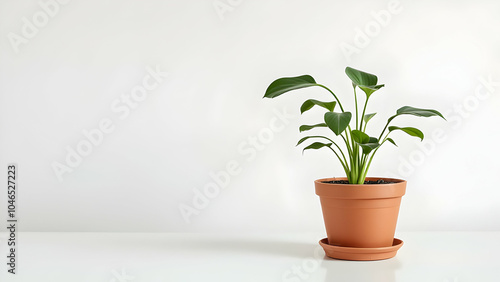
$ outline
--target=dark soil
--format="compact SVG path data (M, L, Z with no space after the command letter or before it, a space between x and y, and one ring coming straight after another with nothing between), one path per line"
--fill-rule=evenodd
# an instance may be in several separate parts
M397 182L386 181L382 179L380 179L376 181L369 181L365 180L364 184L386 184L395 183ZM351 184L346 180L337 180L333 181L325 181L322 183L337 184Z

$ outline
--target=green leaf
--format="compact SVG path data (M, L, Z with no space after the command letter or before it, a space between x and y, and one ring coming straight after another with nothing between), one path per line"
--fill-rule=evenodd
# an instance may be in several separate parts
M367 97L368 97L374 92L383 87L385 86L383 85L377 85L375 86L370 87L366 86L359 86L361 90L362 90L366 93Z
M338 113L332 112L329 112L325 113L324 118L326 124L337 136L341 134L348 126L352 116L353 115L349 112Z
M346 67L345 72L352 82L354 84L357 86L373 86L377 84L378 79L375 75L358 70L350 67Z
M396 116L405 114L417 116L421 117L425 117L438 116L446 120L443 115L439 112L435 110L431 109L424 109L416 108L409 106L404 106L397 110L397 112Z
M391 132L395 130L399 130L403 131L408 134L412 136L420 138L422 141L424 137L424 134L418 129L411 127L404 127L390 126L389 129L390 133Z
M298 89L317 85L313 77L309 75L304 75L296 77L290 77L280 78L271 83L267 89L264 98L274 98L283 94L290 91Z
M387 138L386 140L392 143L393 145L398 146L392 138Z
M336 103L335 101L329 102L324 102L312 99L309 99L304 102L300 108L301 114L310 109L315 105L321 106L329 111L333 111L336 105Z
M368 97L374 92L384 86L385 85L377 85L378 78L375 75L358 70L350 67L346 67L345 72L347 75L351 80L353 84L353 86L357 86L366 93L367 97Z
M310 130L317 127L326 127L328 126L324 123L318 123L320 124L310 125L302 125L299 127L299 131L301 132L305 131Z
M369 143L370 139L370 137L365 133L361 131L357 130L352 130L351 135L354 141L359 144Z
M373 150L379 147L381 145L377 142L379 141L375 138L374 139L378 141L376 142L371 142L363 144L358 144L362 147L363 151L364 154L368 154Z
M370 121L372 117L376 115L376 113L370 113L372 114L368 114L364 115L363 119L365 123L368 123L369 119Z
M330 139L326 137L322 136L308 136L301 138L296 145L297 146L304 142L305 141L311 138L322 138L327 140L333 143L334 142Z
M331 143L327 143L327 144L319 142L315 142L308 146L303 149L303 152L308 149L319 149L325 147L329 147L333 144Z
M378 139L374 137L370 137L365 133L358 130L353 130L351 133L353 139L360 147L361 145L364 154L368 154L374 149L378 148L381 145L378 143Z

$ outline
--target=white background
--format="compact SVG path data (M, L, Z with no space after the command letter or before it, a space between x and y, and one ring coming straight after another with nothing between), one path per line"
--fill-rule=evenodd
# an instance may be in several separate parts
M500 41L498 34L500 1L390 1L141 1L74 1L49 7L53 13L44 24L44 10L39 1L0 1L0 163L3 168L2 183L6 183L6 165L11 162L19 163L19 207L20 231L196 232L220 232L323 231L323 224L318 198L314 193L313 180L343 174L341 167L328 151L308 151L302 157L301 148L293 147L302 135L297 131L300 124L321 123L323 111L313 109L301 118L298 109L305 98L328 99L328 94L320 89L304 89L273 100L262 100L266 87L278 77L308 74L334 90L348 108L352 106L351 85L343 70L348 65L375 74L387 86L373 95L367 112L378 112L367 131L376 136L388 117L403 105L437 109L447 116L448 122L435 118L401 117L394 123L401 126L418 126L426 135L425 144L403 133L393 134L399 148L388 144L381 148L368 175L400 177L408 181L407 193L403 199L398 226L400 231L469 230L500 230L497 149L499 114L500 72L498 68ZM95 130L103 119L110 119L114 127L81 163L59 181L53 168L55 161L64 165L68 146L74 149L84 140L83 130ZM213 181L209 174L225 170L227 164L238 163L238 174L230 177L230 183L187 223L179 209L183 204L193 206L194 190L201 191ZM115 101L141 84L150 67L169 74L125 119L111 107ZM277 119L278 130L269 135L270 124L284 111L291 115L286 124ZM27 22L39 24L28 38L22 34ZM6 209L6 185L2 185L0 207L3 216ZM259 150L253 149L248 141L253 138L260 140ZM22 44L12 39L14 35L25 38ZM355 52L347 55L344 46L351 46ZM491 81L488 90L481 81Z

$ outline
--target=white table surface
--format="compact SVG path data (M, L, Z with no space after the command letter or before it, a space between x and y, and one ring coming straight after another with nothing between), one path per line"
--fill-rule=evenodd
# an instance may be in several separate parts
M23 281L35 282L52 281L78 282L83 281L102 282L191 281L354 281L456 282L473 281L481 282L500 281L500 232L400 232L396 236L405 242L395 258L381 261L365 262L342 261L326 258L317 242L323 234L226 235L207 234L145 233L18 233L19 246L17 275L8 274L6 263L7 249L5 232L0 234L0 251L2 263L0 267L0 282Z

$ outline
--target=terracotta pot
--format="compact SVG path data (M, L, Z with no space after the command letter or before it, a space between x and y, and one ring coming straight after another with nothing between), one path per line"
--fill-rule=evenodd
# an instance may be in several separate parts
M398 179L370 177L365 179L375 181L381 179L387 181L396 182L389 184L339 184L323 183L323 181L340 180L346 180L345 176L337 178L332 178L320 179L315 181L315 187L316 193L320 198L328 240L328 244L336 246L363 248L370 248L389 247L393 245L394 236L399 210L401 199L405 193L406 187L406 181Z

